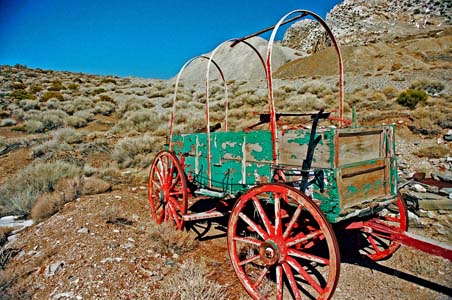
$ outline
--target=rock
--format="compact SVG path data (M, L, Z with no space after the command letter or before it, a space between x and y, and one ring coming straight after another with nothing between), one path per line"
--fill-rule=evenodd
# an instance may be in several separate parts
M451 194L452 194L452 188L442 188L439 190L439 194L440 193L444 195L449 196L449 199Z
M46 267L44 274L47 278L48 277L52 276L58 273L64 265L64 261L58 261L56 262L51 264Z
M436 210L445 209L452 210L452 199L447 199L449 198L441 197L444 199L428 200L420 200L419 203L419 208L421 208L427 210Z
M414 226L416 227L420 225L420 219L417 215L410 211L408 211L408 215L409 225Z
M89 229L85 227L81 228L77 231L77 233L88 234L89 233Z
M414 191L423 193L427 192L427 189L421 185L419 184L414 184L412 187L412 188Z
M123 243L120 247L124 249L127 249L135 247L134 243L130 242L124 244Z
M82 190L82 194L85 195L91 195L104 193L108 191L112 188L111 184L101 179L93 177L89 177L84 179Z
M431 177L436 180L439 181L450 183L452 183L452 173L448 172L435 172L431 174Z
M445 235L447 232L446 228L441 224L437 222L435 223L433 223L432 226L439 234Z
M176 262L170 259L166 259L164 264L167 266L171 267L175 265L176 263Z
M75 298L75 294L72 292L62 292L64 293L59 293L54 295L53 298L53 299L57 300L62 299L73 299ZM79 299L78 296L77 299Z
M102 258L101 263L112 262L118 262L118 263L122 261L123 259L124 258L117 257L113 258L110 257L108 258L103 259Z
M426 210L452 209L452 201L446 197L433 193L426 192L424 193L419 193L419 192L403 190L401 191L403 199L405 200L407 204L410 209L414 209L416 210L420 208Z
M451 142L452 140L452 134L447 134L443 136L444 141Z
M425 178L426 174L425 172L416 172L412 177L414 180L419 181L423 180Z

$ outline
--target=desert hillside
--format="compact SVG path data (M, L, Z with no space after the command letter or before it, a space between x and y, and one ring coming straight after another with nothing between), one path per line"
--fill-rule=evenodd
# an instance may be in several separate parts
M29 68L22 65L3 66L0 71L0 299L249 299L230 265L225 236L226 219L188 224L186 231L178 231L170 226L153 224L147 198L147 182L152 161L158 152L165 149L174 94L174 80L147 79L131 77L104 76ZM351 120L353 108L357 110L357 122L361 125L395 123L400 184L407 183L402 193L409 206L409 230L452 245L452 33L450 15L451 1L376 1L348 0L332 9L327 19L341 44L345 69L345 117ZM341 275L334 299L449 299L452 295L452 262L403 247L388 260L376 263L356 254L343 239ZM339 97L335 53L319 28L310 21L302 21L289 28L276 51L274 93L277 110L287 112L336 111ZM243 130L259 122L258 112L268 111L266 83L259 62L257 67L241 73L241 77L226 76L229 103L228 116L230 130ZM206 92L203 80L205 61L189 68L177 91L175 133L204 132ZM211 124L222 123L225 118L223 81L214 78L209 89ZM220 50L218 63L226 65L228 72L254 61L244 54L248 50L239 48L241 60L232 65L226 50ZM253 42L261 52L266 46L266 40L256 38ZM338 126L337 122L324 121L321 126Z

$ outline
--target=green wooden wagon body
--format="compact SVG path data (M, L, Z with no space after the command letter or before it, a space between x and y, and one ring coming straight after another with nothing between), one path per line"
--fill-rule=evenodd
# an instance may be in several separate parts
M322 136L315 150L312 165L312 171L323 170L322 178L324 185L323 193L319 184L314 184L305 192L317 201L330 222L337 222L353 216L368 214L389 202L393 202L397 197L397 159L394 152L394 125L384 125L380 126L351 128L341 128L329 127L318 130L316 136ZM174 136L173 140L174 150L177 156L184 156L184 168L186 173L191 175L200 187L217 191L222 195L239 195L256 185L275 181L275 171L282 171L286 182L290 182L296 187L301 180L302 163L305 158L310 138L311 131L307 129L278 131L277 146L277 161L273 161L272 152L271 132L266 130L231 132L214 132L210 134L210 152L211 150L210 181L207 142L207 133L186 134Z

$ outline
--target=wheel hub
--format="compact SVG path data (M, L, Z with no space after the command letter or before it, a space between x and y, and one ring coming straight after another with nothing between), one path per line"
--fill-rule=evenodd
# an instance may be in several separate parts
M259 247L259 254L262 261L267 265L273 265L279 261L281 256L280 257L280 252L278 246L272 241L267 241L262 243Z

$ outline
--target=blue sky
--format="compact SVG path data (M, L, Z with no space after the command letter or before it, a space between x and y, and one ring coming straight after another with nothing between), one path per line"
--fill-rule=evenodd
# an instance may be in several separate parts
M71 71L105 75L131 76L166 79L175 75L187 59L208 52L224 40L249 34L275 23L286 13L295 9L308 9L324 17L329 10L342 0L313 0L309 1L291 0L232 0L224 1L212 0L198 1L162 0L158 1L120 0L80 0L74 1L60 0L0 0L0 64L22 64L35 68Z

